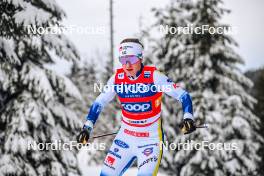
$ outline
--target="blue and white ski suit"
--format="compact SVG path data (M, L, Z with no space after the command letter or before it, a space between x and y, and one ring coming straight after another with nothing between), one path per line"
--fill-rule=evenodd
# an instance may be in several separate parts
M93 104L87 117L87 120L95 124L96 121L102 109L117 95L120 101L122 110L122 122L121 127L113 142L113 143L105 159L103 169L102 167L101 176L118 176L123 174L128 169L135 159L137 159L138 172L138 176L148 176L157 175L162 156L162 148L159 142L163 141L163 132L160 114L161 114L161 97L163 92L181 102L184 114L184 118L189 118L193 119L192 101L188 93L176 84L171 81L168 77L155 69L155 67L145 66L142 65L142 69L138 73L136 78L128 77L122 69L118 69L116 73L110 78L107 84L109 87L114 86L114 91L105 91L98 96Z

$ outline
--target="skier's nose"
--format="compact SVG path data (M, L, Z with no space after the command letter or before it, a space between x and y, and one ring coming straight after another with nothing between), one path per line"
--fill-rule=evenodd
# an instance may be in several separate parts
M126 68L130 68L131 67L131 63L127 61L126 64Z

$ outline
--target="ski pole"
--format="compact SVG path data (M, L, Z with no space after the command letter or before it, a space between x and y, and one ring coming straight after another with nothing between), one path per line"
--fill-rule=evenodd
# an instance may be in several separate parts
M117 132L113 132L115 133L110 133L99 135L92 137L92 139L103 137L117 134Z
M119 132L112 132L114 133L110 133L99 135L92 137L92 139L101 138L102 137L114 135L118 133ZM208 124L203 124L201 125L197 125L196 128L208 128Z

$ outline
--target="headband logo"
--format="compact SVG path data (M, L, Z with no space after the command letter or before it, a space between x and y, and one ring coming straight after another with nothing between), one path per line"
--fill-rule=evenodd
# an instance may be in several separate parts
M123 50L127 50L129 48L133 49L133 46L120 46L119 51L121 52Z

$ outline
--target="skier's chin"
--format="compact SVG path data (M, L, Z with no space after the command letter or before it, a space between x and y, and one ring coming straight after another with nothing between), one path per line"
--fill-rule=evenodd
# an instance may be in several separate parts
M133 75L134 73L133 69L126 69L126 71L128 74L129 75Z

